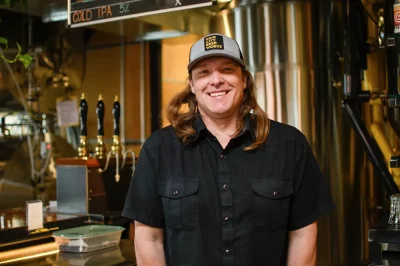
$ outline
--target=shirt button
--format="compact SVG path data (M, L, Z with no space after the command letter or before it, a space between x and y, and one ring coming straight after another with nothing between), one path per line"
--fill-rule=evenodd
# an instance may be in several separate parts
M275 196L278 196L279 194L279 192L273 192L274 197Z
M224 253L227 255L231 253L231 250L227 249L225 249Z
M222 159L226 158L225 157L225 155L221 154L220 157Z
M229 217L225 217L224 220L226 222L227 222L231 219Z
M222 187L224 188L222 189L227 189L228 187L227 183L226 185L225 183Z
M173 194L175 196L176 196L180 193L178 191L174 191Z

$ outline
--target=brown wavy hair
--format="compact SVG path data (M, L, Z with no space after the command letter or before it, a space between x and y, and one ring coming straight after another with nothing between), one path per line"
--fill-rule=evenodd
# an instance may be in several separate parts
M255 132L256 140L243 150L253 150L261 146L266 140L268 136L270 127L269 119L267 115L260 107L257 103L256 96L256 89L253 78L248 70L242 69L242 73L247 79L247 84L241 104L238 116L239 116L236 133L234 135L238 134L243 130L245 122L245 116L248 115L252 110L252 118L255 122L256 127ZM185 144L189 142L189 138L196 133L193 127L194 121L199 114L197 110L197 102L194 94L192 92L189 83L184 90L176 95L174 97L169 104L167 111L167 117L173 127L175 128L177 136L182 139ZM189 73L189 80L191 80L191 73Z

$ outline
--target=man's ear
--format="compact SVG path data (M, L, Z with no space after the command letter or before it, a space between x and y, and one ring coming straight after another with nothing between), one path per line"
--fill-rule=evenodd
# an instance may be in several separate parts
M195 94L194 89L193 83L192 79L189 79L189 84L191 88L192 93Z
M243 75L243 88L246 89L247 88L247 84L248 76L247 75Z

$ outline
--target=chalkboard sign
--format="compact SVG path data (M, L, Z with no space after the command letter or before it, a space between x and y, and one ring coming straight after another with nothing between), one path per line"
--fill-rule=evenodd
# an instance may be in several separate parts
M77 27L97 24L105 22L114 21L131 18L142 16L151 15L175 11L208 6L212 5L214 0L68 0L68 23L70 27Z

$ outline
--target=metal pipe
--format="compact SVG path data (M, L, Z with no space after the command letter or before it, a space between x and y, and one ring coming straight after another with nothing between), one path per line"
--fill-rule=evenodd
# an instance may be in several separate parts
M27 74L28 80L28 106L31 108L29 109L33 109L32 103L33 103L34 94L33 87L33 82L32 65L30 65L29 67L28 65L28 70ZM32 17L30 14L28 17L28 49L31 49L32 47L32 37L33 39L32 32ZM37 111L39 110L34 110Z
M386 137L381 127L378 123L373 123L370 127L370 128L372 135L376 141L380 149L381 150L387 164L388 166L389 164L392 156L396 156ZM400 187L400 169L398 168L394 168L390 170L392 170L394 180Z
M142 143L144 143L146 137L145 134L145 128L146 124L145 117L145 56L145 46L144 41L141 41L140 44L140 138ZM143 34L144 29L143 31L144 26L142 21L140 24L140 34Z
M124 27L124 22L120 21L119 27L120 33L120 97L119 95L122 112L120 112L120 142L123 148L125 149L125 48Z
M383 159L383 155L376 142L369 134L367 129L364 124L360 118L353 109L350 103L346 100L342 101L342 106L349 116L349 117L354 128L361 139L368 156L372 164L373 164L381 178L380 180L387 190L390 195L397 193L399 193L399 190Z

